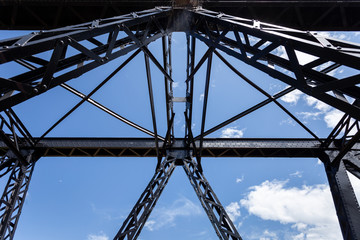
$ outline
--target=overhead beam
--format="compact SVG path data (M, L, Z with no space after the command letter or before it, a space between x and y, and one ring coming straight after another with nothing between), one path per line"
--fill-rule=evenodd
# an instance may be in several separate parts
M153 138L45 138L36 145L35 150L40 151L42 156L51 157L156 157L156 146ZM204 138L202 157L295 157L316 158L324 149L320 149L320 144L318 140L310 139L244 139ZM171 149L187 149L183 139L179 138L174 140ZM0 153L5 154L8 148L5 142L0 141ZM360 151L360 141L353 146L352 151ZM331 144L326 148L329 150L337 150L336 146ZM200 141L195 141L196 148L200 145Z
M321 0L314 1L304 0L268 0L264 1L250 0L199 0L203 8L236 16L264 21L299 29L306 30L318 30L329 31L342 30L356 31L360 29L358 12L360 11L360 2L356 0L348 1L329 0L325 1ZM172 1L158 0L135 0L131 1L125 0L76 0L56 1L48 0L24 1L2 0L0 6L4 13L0 15L1 29L30 29L28 30L54 28L77 24L86 21L90 21L94 19L102 19L132 12L136 12L160 6L171 6Z

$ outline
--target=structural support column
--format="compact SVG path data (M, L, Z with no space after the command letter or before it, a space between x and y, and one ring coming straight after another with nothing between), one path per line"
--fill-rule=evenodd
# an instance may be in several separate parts
M224 240L231 239L235 240L240 240L242 239L236 229L230 218L214 192L211 187L209 183L206 179L203 174L198 168L196 163L193 158L189 157L184 159L184 169L200 201L212 224L214 228L219 239Z
M128 240L137 238L145 224L149 216L167 183L175 168L175 159L171 157L167 157L161 164L160 167L153 177L143 193L128 216L117 234L114 239L126 239Z
M337 214L344 240L360 240L360 209L359 204L357 200L352 186L347 173L347 162L352 163L350 162L359 161L358 157L348 154L340 161L334 161L339 152L335 151L327 151L324 155L320 157L324 164L331 191ZM357 169L357 173L360 173L360 169ZM355 158L353 159L346 159L348 158Z
M22 164L19 160L17 160L10 174L9 179L7 183L0 201L0 217L1 221L0 228L0 240L9 239L13 239L18 222L28 189L32 175L35 163L37 159L33 159L31 152L27 157L27 159L30 163L26 166Z

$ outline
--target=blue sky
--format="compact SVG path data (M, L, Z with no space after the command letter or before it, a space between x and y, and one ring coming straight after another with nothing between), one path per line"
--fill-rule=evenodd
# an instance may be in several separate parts
M37 163L18 227L15 239L39 240L46 239L62 239L105 240L112 239L153 175L156 163L156 158L58 158L41 158ZM204 158L202 162L205 175L232 219L243 239L276 240L285 239L302 240L325 239L330 240L340 239L341 235L323 167L317 159L229 158ZM218 239L182 168L178 167L175 171L138 239ZM146 128L153 130L147 90L144 57L141 53L110 81L94 95L94 99L123 116ZM218 58L214 55L209 94L206 130L252 106L266 98L229 70ZM213 133L208 137L312 137L273 103ZM85 102L81 107L50 133L48 137L148 137L143 133L130 127ZM55 88L13 108L34 136L39 136L81 99L61 88ZM298 91L295 91L281 98L280 102L320 137L326 137L342 115L336 110ZM175 97L185 97L186 38L184 33L173 33L173 73ZM69 85L86 94L94 88L127 57L123 57L69 82ZM281 91L286 85L233 58L227 58L241 72L271 94ZM159 70L151 64L158 130L161 135L165 135L166 125L165 99L163 78ZM195 136L200 133L200 127L206 67L205 63L197 74L195 80L193 131ZM176 137L184 137L184 103L174 103ZM356 33L321 33L325 35L360 43L360 35ZM148 45L150 50L162 63L161 40ZM5 64L0 68L2 73L10 75L21 70L17 65ZM203 43L197 42L196 63L207 50ZM0 35L1 39L24 33L2 31ZM285 52L277 48L277 53L280 57ZM302 61L306 61L310 56L302 55ZM331 74L344 74L341 69ZM360 184L355 182L358 195ZM4 177L0 182L4 186Z

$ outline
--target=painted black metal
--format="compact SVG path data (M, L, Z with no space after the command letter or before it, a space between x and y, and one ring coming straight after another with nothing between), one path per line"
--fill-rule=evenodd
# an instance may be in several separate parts
M343 236L344 240L351 239L360 239L360 232L358 227L360 223L360 207L355 195L354 190L348 176L346 169L347 162L359 162L359 158L353 154L349 154L339 161L334 161L338 153L333 151L327 151L320 158L324 163L325 169L329 183L339 221ZM355 172L358 174L360 169L358 167Z
M232 239L233 240L243 240L234 225L232 221L226 212L209 183L203 174L196 162L190 157L183 159L184 164L183 167L188 177L190 182L194 189L200 201L212 224L219 239L224 240Z
M0 167L1 177L9 174L9 177L0 200L0 239L13 239L17 226L28 189L36 161L41 157L40 151L34 150L34 140L28 131L13 110L9 109L6 113L8 120L1 116L1 124L0 135L6 146L10 149L4 154L2 154L0 161L1 162ZM10 130L11 134L5 134L3 130ZM31 149L24 150L21 146L27 146ZM20 138L17 134L22 134Z
M163 160L159 169L155 173L153 177L130 213L126 219L118 232L114 238L114 240L121 239L136 239L145 225L146 221L154 207L173 172L175 168L175 159L171 157L168 157Z
M144 52L145 62L146 72L148 89L149 95L149 99L151 111L153 127L154 132L155 136L154 135L155 141L156 150L158 161L159 162L160 162L162 157L161 158L159 147L159 141L157 132L156 115L154 103L153 91L152 84L150 67L149 56L145 53Z
M204 138L203 143L203 157L232 157L236 158L241 157L283 157L290 158L295 157L316 158L324 150L338 150L334 143L325 148L321 148L321 144L318 140L312 139L247 139L243 138L239 139L220 139ZM156 157L154 138L44 138L38 143L34 149L41 152L43 156L52 157L75 157L79 156L98 157ZM189 149L188 145L184 144L185 139L173 139L170 146L174 149ZM0 151L2 155L6 154L9 149L5 142L0 141ZM360 144L358 141L351 150L356 152L360 151ZM31 147L21 145L21 149L31 149ZM195 143L195 148L199 147L198 139ZM322 143L327 139L320 139ZM35 141L39 140L35 137Z
M45 65L11 78L11 80L21 84L25 83L32 86L32 93L17 92L11 93L16 89L5 87L0 88L0 110L4 110L28 99L69 80L77 77L88 71L137 49L138 47L142 47L159 38L166 35L165 27L158 28L160 24L155 24L152 19L159 18L164 26L168 25L168 16L171 10L159 8L139 13L137 18L130 14L100 21L95 25L91 22L74 26L38 33L32 38L20 45L17 42L23 38L20 37L2 41L0 43L0 52L1 56L0 63L4 63L18 59L29 58L36 54L47 51L53 51L53 58ZM82 42L104 34L115 35L119 28L123 31L130 28L136 28L141 25L151 22L149 31L139 31L131 37L126 37L116 40L115 43L104 43L91 49L86 48ZM81 53L58 60L58 50L62 45L75 47ZM56 77L51 79L50 86L47 79L59 71L63 72ZM149 52L147 52L158 67L162 68ZM75 70L70 67L78 65ZM105 58L99 55L106 53ZM64 51L68 49L63 47ZM40 84L43 82L48 84Z
M209 45L209 47L214 47L280 80L289 85L295 87L305 93L349 114L356 119L360 118L360 108L348 102L344 96L358 99L360 94L359 87L355 85L348 86L347 79L337 78L315 69L323 63L333 62L356 70L357 74L352 77L359 81L359 75L360 63L360 46L355 44L353 45L348 45L339 41L318 36L314 34L276 26L269 24L264 24L256 21L238 18L205 10L194 11L194 20L202 23L196 24L190 34ZM270 51L280 47L284 48L290 53L296 51L311 55L322 60L320 61L314 60L304 65L299 64L298 57L292 53L289 59L282 58ZM346 88L331 89L330 93L328 92L317 92L312 89L322 85L335 82L341 82L346 79ZM228 29L232 29L236 40L226 37L221 37L221 34ZM202 26L212 25L221 30L224 29L221 33ZM297 77L292 77L282 72L281 68L293 73ZM260 48L259 42L271 44L264 48ZM249 37L254 37L260 39L253 43L249 41ZM213 39L220 39L219 44ZM273 68L274 64L281 69ZM239 35L243 35L243 40Z
M33 33L21 37L0 41L0 63L14 62L29 69L24 73L10 78L0 77L0 109L8 119L1 115L0 144L0 177L10 173L10 178L3 194L0 209L1 214L0 239L13 239L16 227L35 163L40 156L119 156L158 157L158 164L155 175L120 230L115 239L136 239L145 223L176 165L183 165L192 184L220 239L241 239L235 228L202 173L200 157L318 157L323 161L330 185L344 239L360 239L360 209L346 171L360 178L359 150L360 126L360 87L360 45L324 37L317 34L232 16L199 8L182 9L178 8L162 7L43 32ZM127 120L94 100L90 97L140 52L144 52L154 133ZM205 132L206 112L213 52L240 77L268 98ZM122 121L154 137L150 139L76 139L66 138L60 139L44 138L48 133L85 101L89 102ZM258 109L273 102L305 129L314 139L209 139L205 136ZM33 138L11 107L59 85L60 85L83 99L39 138ZM327 139L321 139L276 100L295 89L298 89L346 113ZM174 113L172 107L173 95L172 91L171 34L174 30L187 32L187 42L186 107L185 111L186 127L184 139L175 139L173 129ZM69 80L132 51L136 51L87 96L64 83ZM291 86L272 96L248 79L226 60L219 51L224 52ZM156 117L150 71L150 59L164 76L168 130L165 138L157 136ZM208 60L200 135L194 138L192 131L192 109L194 76L206 60ZM160 37L163 42L163 66L153 55L146 46ZM205 42L209 48L195 67L195 39ZM356 73L352 76L341 78L332 76L331 72L341 67L351 68ZM315 58L304 64L300 62L297 52L311 55ZM40 59L36 54L51 51L51 60ZM273 50L284 49L287 57L278 56ZM106 34L107 42L100 41L95 37ZM77 54L68 57L69 48L77 50ZM332 10L327 10L317 21L324 19ZM119 32L124 32L128 36L118 39ZM344 27L348 19L342 18ZM190 154L196 156L197 164ZM179 19L186 19L180 25ZM89 42L95 46L88 47Z
M303 30L342 31L346 30L355 31L360 29L358 12L360 11L360 2L356 0L315 0L317 1L306 0L208 0L199 1L203 8L218 12L226 13L234 16L263 21ZM66 0L62 1L40 0L33 1L31 0L24 1L2 0L0 4L1 13L0 18L0 29L49 29L67 26L94 20L95 19L103 19L111 17L153 8L157 6L171 6L173 1L165 0L135 0L131 1L127 0Z
M36 159L32 158L31 153L28 157L31 163L26 166L17 161L13 167L12 165L12 170L10 174L9 179L6 185L0 201L0 216L1 220L0 227L0 239L13 239L17 225L29 186L32 175L34 168Z

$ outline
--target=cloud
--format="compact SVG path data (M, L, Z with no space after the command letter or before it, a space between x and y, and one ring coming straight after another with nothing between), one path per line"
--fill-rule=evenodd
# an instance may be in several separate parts
M274 232L270 231L267 229L266 229L262 232L254 232L246 238L248 238L248 239L265 240L277 240L279 239L277 234Z
M345 114L341 111L333 108L327 104L314 98L310 96L305 96L304 98L308 106L311 106L320 111L314 112L301 112L296 114L302 115L303 119L306 120L310 119L313 120L319 120L321 115L325 116L323 118L328 128L334 128L338 123L343 116ZM350 134L355 134L357 130L358 129L354 128L350 131ZM351 119L351 123L355 122Z
M287 103L289 103L293 105L296 105L298 101L301 98L299 97L303 94L299 89L298 91L297 89L287 94L280 98L283 101Z
M236 178L236 183L240 183L243 182L244 178L244 176L240 177L242 178Z
M360 179L359 179L355 176L352 174L348 172L348 175L353 188L355 192L355 196L356 196L358 203L360 203Z
M329 112L325 115L324 119L327 125L327 127L332 128L334 128L338 123L342 117L343 117L344 113L336 109L333 110Z
M192 201L184 197L177 200L169 207L155 208L151 218L145 223L145 227L150 231L157 230L165 226L175 226L175 221L177 217L184 217L200 215L202 212L199 206L195 205Z
M204 99L204 93L202 93L201 95L200 93L199 101L203 101Z
M322 112L326 112L330 110L331 108L332 107L327 104L323 102L318 100L315 98L311 96L305 96L304 98L308 106L312 106L316 109L320 110Z
M278 124L281 125L288 125L295 126L296 125L293 119L292 118L288 118L283 120Z
M297 171L295 172L290 174L290 176L295 177L301 178L302 177L302 173L304 172Z
M87 240L109 240L109 237L102 232L101 231L99 235L89 234L87 238Z
M304 65L313 61L317 59L318 59L318 57L302 52L295 50L296 56L297 54L298 61L300 65Z
M274 232L268 231L270 230L265 230L262 235L259 239L260 240L277 240L278 238L276 233Z
M296 114L301 116L305 121L305 122L310 119L311 120L319 120L321 115L323 115L323 112L297 112Z
M278 221L283 224L293 224L292 226L298 233L292 237L297 240L314 240L325 239L329 240L342 239L341 234L335 211L331 197L329 186L321 184L310 186L305 185L300 188L294 187L286 187L287 181L282 181L274 180L264 182L259 185L251 187L250 191L244 199L240 200L241 207L244 207L252 214L266 220Z
M345 40L343 39L349 40L351 39L351 35L347 35L343 33L339 33L323 32L318 32L318 34L326 38L335 38L341 40Z
M172 85L173 88L175 88L179 87L179 82L173 82Z
M334 128L338 123L344 115L344 113L336 109L333 110L328 112L327 112L324 117L324 121L325 121L328 128ZM357 127L355 126L349 131L348 136L349 136L353 135L357 133ZM354 119L350 119L350 125L352 125L355 121ZM346 129L342 129L342 133L344 133Z
M110 221L123 219L126 217L122 215L118 213L117 213L115 209L107 208L99 208L93 203L90 204L93 213L97 215L103 219Z
M275 54L280 57L288 60L288 58L285 47L283 46L279 46L281 47L276 48L274 51Z
M240 206L238 202L232 202L227 206L226 205L225 209L228 215L233 222L236 221L237 218L241 216L240 210Z
M223 130L222 131L220 137L223 138L241 138L243 137L243 133L244 129L240 130L239 130L235 127L230 127L228 128L227 128Z

